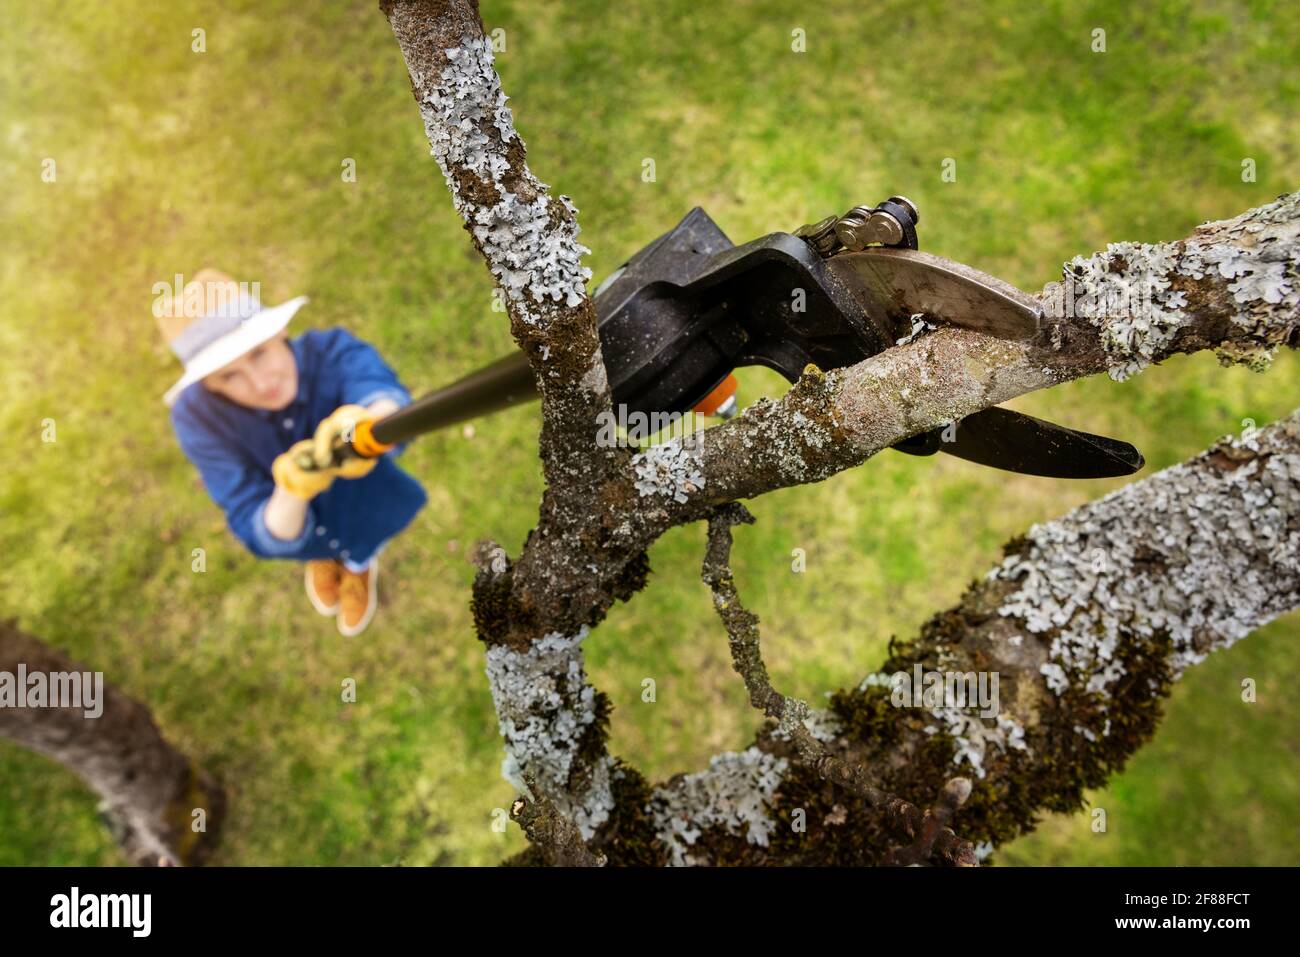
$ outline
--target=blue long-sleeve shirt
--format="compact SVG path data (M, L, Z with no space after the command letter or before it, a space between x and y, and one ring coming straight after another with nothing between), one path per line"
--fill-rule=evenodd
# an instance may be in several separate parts
M181 392L171 409L171 419L180 447L200 472L205 487L224 512L231 531L258 557L301 560L339 557L357 563L367 560L378 546L406 527L428 498L421 485L391 459L405 449L404 443L380 457L374 469L359 479L339 479L309 502L302 532L292 541L274 537L265 524L264 510L275 487L271 470L273 460L295 442L313 436L317 425L342 404L368 405L385 397L405 406L412 398L374 348L342 328L308 331L288 341L298 365L298 394L283 410L273 411L245 407L194 383Z

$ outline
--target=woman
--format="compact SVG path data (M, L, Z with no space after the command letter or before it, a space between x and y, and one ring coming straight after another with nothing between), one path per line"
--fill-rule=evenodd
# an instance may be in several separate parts
M304 454L324 466L335 438L350 435L359 421L379 419L410 402L410 394L373 347L344 329L310 330L290 340L285 329L306 296L263 310L254 291L217 271L204 269L175 296L164 285L153 307L163 336L186 370L165 396L179 445L201 474L205 487L224 512L233 534L257 557L305 561L305 587L313 606L323 615L336 615L338 630L347 637L365 630L377 608L378 555L389 539L406 527L428 498L420 485L391 459L406 446L392 448L375 458L354 459L342 466L303 468Z

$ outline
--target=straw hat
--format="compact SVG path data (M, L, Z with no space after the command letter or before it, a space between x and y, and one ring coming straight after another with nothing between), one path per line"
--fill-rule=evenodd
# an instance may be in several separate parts
M170 290L154 299L154 314L160 331L168 346L184 365L184 373L162 398L170 407L183 389L233 361L282 330L308 298L301 296L269 308L262 308L254 289L215 269L206 268L199 271L181 291L178 275L175 294Z

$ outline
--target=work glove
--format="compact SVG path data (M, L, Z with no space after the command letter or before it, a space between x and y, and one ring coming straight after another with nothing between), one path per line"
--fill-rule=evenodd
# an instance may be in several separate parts
M377 464L378 458L350 458L338 466L324 465L332 461L332 447L338 436L351 436L356 423L369 417L364 407L344 404L319 424L313 438L299 441L275 459L271 468L275 484L297 498L309 500L327 489L337 477L356 479L368 474Z
M354 437L356 424L372 417L363 406L348 404L339 407L317 426L313 440L313 454L318 467L327 467L333 459L332 449L335 441L341 436L351 443ZM359 457L347 459L337 470L337 474L350 479L358 478L368 474L376 465L379 459Z

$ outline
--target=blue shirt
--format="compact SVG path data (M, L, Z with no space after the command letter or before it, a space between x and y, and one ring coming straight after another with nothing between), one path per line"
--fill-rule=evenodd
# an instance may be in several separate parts
M171 419L180 447L198 469L207 490L225 513L229 528L255 556L298 560L338 558L364 563L382 543L406 527L428 498L421 485L391 459L405 449L404 443L380 457L374 469L359 479L336 478L328 489L310 500L301 534L293 540L276 539L265 525L264 509L275 488L271 470L273 460L295 442L312 436L318 424L343 404L368 405L385 397L405 406L412 397L374 348L342 328L308 331L288 341L298 364L298 394L286 408L276 411L248 408L195 383L182 390L171 409Z

